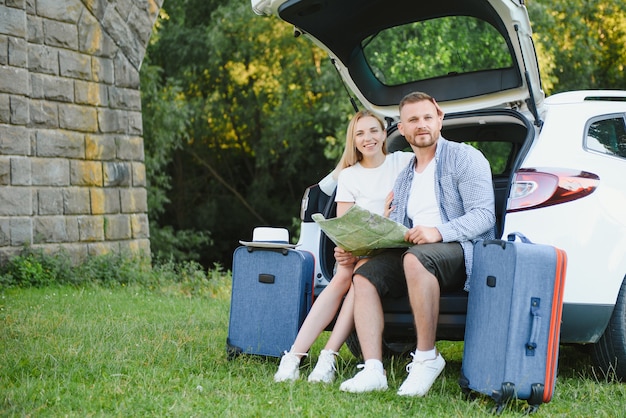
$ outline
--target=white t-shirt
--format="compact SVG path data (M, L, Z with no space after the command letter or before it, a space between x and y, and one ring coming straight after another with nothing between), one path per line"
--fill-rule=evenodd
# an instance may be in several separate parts
M422 173L414 172L409 197L407 204L407 216L411 219L414 226L421 225L419 226L433 227L442 224L441 216L435 193L435 184L436 162L434 158L428 165Z
M386 196L392 191L397 176L406 166L410 161L414 154L411 152L395 152L386 156L385 161L379 166L375 168L365 168L359 163L344 169L339 173L337 190L335 202L352 202L374 213L383 215Z

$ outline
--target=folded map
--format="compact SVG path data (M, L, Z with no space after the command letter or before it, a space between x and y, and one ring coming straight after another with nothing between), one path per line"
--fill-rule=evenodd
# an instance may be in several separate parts
M313 214L312 218L335 244L356 256L370 255L376 250L388 248L397 248L408 247L412 245L404 240L404 234L408 229L403 225L377 214L371 212L354 204L342 217L326 219L319 213Z

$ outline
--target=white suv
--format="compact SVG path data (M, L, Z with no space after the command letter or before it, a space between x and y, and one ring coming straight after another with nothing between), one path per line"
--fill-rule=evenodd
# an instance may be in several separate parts
M530 24L523 0L440 0L431 2L370 0L252 0L252 8L259 14L274 15L294 26L296 36L303 35L325 50L350 89L363 106L383 116L389 122L388 134L391 151L406 148L406 143L397 131L398 101L410 91L424 91L435 97L446 113L442 135L448 139L470 143L482 151L491 162L499 236L518 230L534 242L554 245L567 251L568 261L561 333L561 343L592 344L595 363L605 371L614 370L617 379L626 377L626 91L578 91L559 94L546 98L542 90ZM328 176L306 191L302 203L300 248L316 254L316 294L323 289L333 275L332 244L310 218L314 212L334 217L334 181ZM413 347L415 332L407 300L385 299L385 345L387 353L403 352ZM461 292L442 295L438 339L463 340L467 295ZM352 337L347 344L355 354L359 353L358 342Z

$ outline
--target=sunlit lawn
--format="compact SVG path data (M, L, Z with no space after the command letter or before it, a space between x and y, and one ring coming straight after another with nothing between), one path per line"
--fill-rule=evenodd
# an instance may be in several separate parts
M390 391L358 395L343 393L338 390L339 383L354 374L358 360L343 346L337 382L327 386L306 383L306 377L327 335L314 346L311 359L304 362L301 379L294 384L275 384L272 380L278 359L265 359L253 356L241 356L231 361L226 356L226 340L230 302L227 290L215 297L185 296L179 293L120 287L113 289L99 288L48 287L40 288L2 290L0 304L0 384L0 416L205 416L250 417L304 416L317 417L476 416L490 415L493 404L489 399L465 400L457 383L461 365L462 343L439 342L439 347L449 363L426 399L400 398L394 392L405 377L405 359L387 360ZM610 382L604 377L595 375L584 352L574 347L562 347L558 383L553 401L541 407L537 416L623 416L626 410L626 390L624 384ZM504 416L520 416L526 403L519 400L506 408Z

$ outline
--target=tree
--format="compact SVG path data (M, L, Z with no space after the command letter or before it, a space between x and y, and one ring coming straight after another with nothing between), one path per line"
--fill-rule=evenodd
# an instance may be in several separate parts
M528 5L530 18L533 25L535 42L540 46L540 61L545 90L549 93L572 90L589 89L623 89L626 84L626 3L622 1L615 2L604 0L532 0Z
M178 230L209 230L214 242L203 249L205 263L218 262L228 265L238 240L250 238L255 225L287 226L295 236L294 218L298 216L302 192L312 182L323 177L333 168L343 132L351 110L338 81L338 76L324 53L304 39L295 39L288 26L274 18L261 18L254 15L247 1L213 2L210 7L202 4L203 20L198 20L195 11L189 9L199 0L186 0L167 9L170 19L162 21L158 42L149 51L152 64L160 66L161 86L177 86L177 96L185 105L185 141L170 150L167 169L172 188L167 195L171 202L165 205L159 224ZM153 139L146 134L146 143Z

